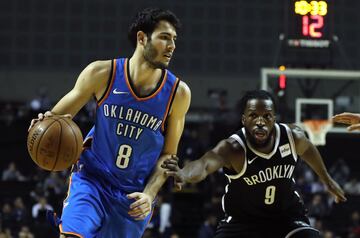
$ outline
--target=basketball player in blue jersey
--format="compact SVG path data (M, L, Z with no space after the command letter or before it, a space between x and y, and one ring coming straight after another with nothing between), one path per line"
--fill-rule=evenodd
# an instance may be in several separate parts
M336 202L345 201L344 193L339 186L330 176L317 149L306 137L303 131L297 127L285 124L279 124L275 122L275 105L272 97L268 92L261 90L249 91L241 100L242 114L241 119L244 127L226 139L222 140L219 144L199 159L189 163L182 170L178 167L177 158L171 158L163 162L162 167L168 169L167 174L175 177L178 181L194 183L199 182L218 169L223 168L228 180L222 202L225 218L219 225L215 237L219 238L265 238L269 237L280 238L320 238L319 232L310 226L306 216L304 206L299 194L295 189L295 183L293 173L299 157L305 161L316 173L327 187L329 192L334 196Z
M154 8L148 8L138 13L129 29L129 38L135 47L134 54L129 58L93 62L81 72L73 89L60 100L51 111L39 115L31 124L48 116L69 114L73 116L94 96L98 104L95 124L86 138L84 144L85 148L71 175L68 195L64 202L61 219L55 220L60 229L61 237L102 238L134 238L141 237L151 216L152 206L156 195L166 179L165 170L160 166L163 160L177 154L178 143L184 127L185 115L189 107L191 94L187 85L166 69L174 53L177 33L180 23L178 19L171 11Z
M338 114L334 116L332 118L334 122L345 124L350 126L347 127L348 131L351 131L360 130L360 113L356 113L344 112L345 113Z

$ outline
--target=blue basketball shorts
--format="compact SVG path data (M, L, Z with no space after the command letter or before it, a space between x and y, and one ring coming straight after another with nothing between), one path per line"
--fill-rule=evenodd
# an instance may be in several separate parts
M81 174L81 172L76 172L71 175L68 196L64 201L61 219L61 223L59 227L62 234L71 234L76 235L82 238L134 238L141 237L151 217L151 213L145 220L137 221L128 215L129 205L135 200L129 200L124 193L117 190L112 190L100 184L96 179L87 177Z

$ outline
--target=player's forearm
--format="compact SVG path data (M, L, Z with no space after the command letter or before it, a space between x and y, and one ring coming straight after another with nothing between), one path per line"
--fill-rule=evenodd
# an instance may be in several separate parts
M328 183L327 182L330 178L330 176L323 161L321 156L319 152L316 148L315 146L310 146L306 152L302 155L302 160L303 158L306 162L319 177L324 183Z
M212 173L221 167L219 163L214 163L214 161L218 161L217 156L214 152L210 151L209 151L198 160L196 160L187 164L182 170L182 174L185 181L185 182L190 183L197 183L205 179L208 175Z
M154 199L164 183L165 183L167 177L165 173L166 170L162 168L161 168L160 164L161 165L164 159L159 159L159 160L154 171L148 181L145 187L143 192L149 195Z
M61 99L51 110L52 113L56 115L70 114L73 118L79 111L89 100L88 95L80 95L82 94L75 90L72 90Z
M206 174L205 166L202 160L195 160L197 161L189 162L181 171L184 181L187 183L197 183L203 180L207 177L207 172Z

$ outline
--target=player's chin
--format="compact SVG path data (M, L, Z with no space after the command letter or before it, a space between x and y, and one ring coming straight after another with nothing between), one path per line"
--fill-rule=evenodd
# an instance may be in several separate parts
M159 61L155 63L155 68L166 69L168 68L169 62L161 61Z
M161 60L161 64L165 65L163 66L168 66L171 60L171 57L165 57Z
M261 137L254 135L254 141L257 145L262 146L260 145L265 145L268 141L268 137L263 136Z
M171 60L167 61L164 61L159 64L163 67L161 68L165 68L164 69L168 68L170 61Z

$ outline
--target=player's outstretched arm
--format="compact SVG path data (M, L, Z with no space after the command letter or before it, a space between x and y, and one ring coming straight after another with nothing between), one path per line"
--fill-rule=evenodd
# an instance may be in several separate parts
M165 173L165 169L161 168L163 161L176 155L180 139L183 131L185 120L185 116L189 108L191 99L191 93L189 88L184 82L180 82L173 101L167 121L167 125L165 129L165 140L163 150L151 176L148 181L143 192L141 193L133 193L128 195L129 198L133 198L137 200L130 205L129 215L138 220L144 219L151 211L152 202L155 198L160 189L168 177Z
M174 177L176 181L183 183L197 183L203 180L210 174L216 171L224 166L224 159L220 156L212 151L209 151L203 155L200 159L190 162L184 167L180 169L177 162L174 158L166 160L162 165L163 168L167 170L165 175Z
M52 110L45 113L40 113L37 119L32 119L29 129L38 121L46 117L54 115L63 115L67 117L71 117L75 116L82 107L94 96L98 99L105 93L106 88L110 73L111 67L111 61L110 60L106 61L97 61L90 64L82 71L78 77L75 85L72 90L67 93L54 107Z
M347 201L343 191L336 181L333 180L328 172L321 156L318 150L308 139L301 128L294 126L292 129L292 133L294 137L297 154L306 162L319 177L321 181L325 184L330 194L334 196L336 202L342 202Z
M338 114L334 116L332 118L334 122L341 123L349 125L351 125L347 128L349 131L360 130L360 113L356 113L344 112L345 113Z
M199 182L203 180L210 174L214 172L223 167L226 167L230 169L236 167L239 172L242 168L236 165L239 164L241 167L243 163L243 153L242 149L237 148L236 142L232 141L232 139L227 139L219 142L217 146L213 149L204 154L200 159L187 163L186 166L181 169L179 167L176 159L172 158L165 161L162 166L164 168L168 171L165 173L169 176L173 176L175 180L184 183L195 183Z

